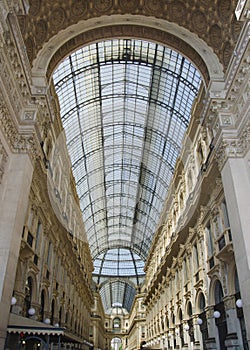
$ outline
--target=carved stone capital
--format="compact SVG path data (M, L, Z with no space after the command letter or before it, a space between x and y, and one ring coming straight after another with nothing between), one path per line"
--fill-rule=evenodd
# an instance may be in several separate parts
M235 296L233 295L229 296L227 296L223 299L224 303L225 309L226 310L234 309L235 307Z

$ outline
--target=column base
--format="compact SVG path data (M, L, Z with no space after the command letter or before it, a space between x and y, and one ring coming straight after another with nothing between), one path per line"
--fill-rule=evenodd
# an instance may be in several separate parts
M236 333L232 333L227 335L225 340L225 344L227 348L227 349L234 350L239 350L239 346L237 334Z
M217 350L217 347L215 338L208 338L205 342L206 346L206 350Z

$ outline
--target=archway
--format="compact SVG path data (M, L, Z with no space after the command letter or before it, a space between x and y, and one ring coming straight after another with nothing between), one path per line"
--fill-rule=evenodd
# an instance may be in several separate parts
M122 342L121 338L115 337L111 340L111 350L122 350Z
M226 350L225 341L227 334L227 325L226 312L223 299L224 295L222 286L219 280L218 279L215 283L214 288L214 298L215 302L214 311L216 312L215 323L217 327L218 331L220 345L220 349L222 350Z

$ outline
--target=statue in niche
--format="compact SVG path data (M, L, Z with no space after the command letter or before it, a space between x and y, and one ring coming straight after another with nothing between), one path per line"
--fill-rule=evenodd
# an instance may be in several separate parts
M201 130L201 136L199 144L198 150L200 150L201 163L204 164L206 162L208 153L208 144L207 131L205 127L202 127Z

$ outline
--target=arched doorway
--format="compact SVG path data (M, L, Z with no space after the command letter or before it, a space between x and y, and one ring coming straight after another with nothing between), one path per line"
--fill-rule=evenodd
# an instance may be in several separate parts
M203 349L206 349L205 344L205 342L208 338L208 327L205 308L206 307L206 303L205 298L203 293L200 293L198 302L199 316L199 320L200 330L202 335L202 339Z
M220 350L226 350L225 341L228 332L227 327L226 313L223 298L224 296L222 287L221 283L217 280L215 284L214 292L214 296L215 302L214 311L215 311L219 312L216 314L215 321L218 331L220 347Z
M111 350L121 350L122 348L122 340L120 338L116 337L112 339L111 342Z

